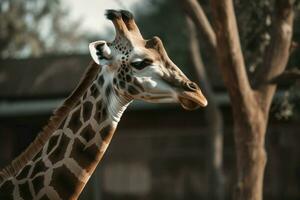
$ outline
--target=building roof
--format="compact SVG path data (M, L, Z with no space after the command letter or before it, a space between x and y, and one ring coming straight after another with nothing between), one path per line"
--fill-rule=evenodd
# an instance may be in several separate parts
M10 59L0 60L0 98L10 99L27 98L44 98L64 96L75 88L91 59L88 55L71 55L65 56L51 56L39 58L19 59Z

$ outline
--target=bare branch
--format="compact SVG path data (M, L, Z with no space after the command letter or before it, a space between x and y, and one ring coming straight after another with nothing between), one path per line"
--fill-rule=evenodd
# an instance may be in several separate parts
M254 98L253 93L251 89L247 75L243 56L240 44L239 36L232 0L212 0L211 3L213 13L215 29L217 41L217 59L219 63L220 69L223 76L224 82L228 90L233 104L239 105L240 112L243 112L243 108L247 109L249 102L253 102Z
M200 4L200 3L197 2L197 0L179 0L179 1L183 6L185 12L192 20L196 26L200 31L203 34L204 40L208 41L209 44L211 48L215 51L217 45L216 42L216 36L214 31Z
M298 80L300 80L300 70L298 69L291 69L293 70L289 70L285 71L279 75L275 77L268 81L267 82L271 84L286 84L293 83Z

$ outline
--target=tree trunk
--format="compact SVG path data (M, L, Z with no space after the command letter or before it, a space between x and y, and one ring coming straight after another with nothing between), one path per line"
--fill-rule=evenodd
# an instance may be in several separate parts
M187 23L190 36L189 46L192 60L197 73L198 78L203 92L206 96L209 103L205 111L205 117L208 124L208 129L209 129L207 137L208 138L208 142L207 146L208 152L207 166L208 170L208 184L207 199L218 200L224 199L224 180L222 168L223 152L223 119L221 113L215 100L215 96L213 92L205 71L204 65L201 58L200 49L198 44L197 33L193 21L187 17Z
M264 171L266 163L266 155L264 146L265 140L266 124L266 120L263 116L262 112L253 108L253 115L241 116L239 110L233 107L234 123L234 137L236 146L237 164L237 178L236 189L234 195L234 199L247 200L258 200L262 199L263 195L263 183ZM254 112L257 111L257 114Z
M261 200L263 196L263 179L266 162L266 155L264 147L266 130L270 108L276 89L276 84L267 84L276 77L280 77L286 66L289 57L293 27L293 0L276 0L272 24L271 41L265 53L262 66L259 67L255 75L254 84L255 89L251 88L246 72L243 55L241 50L238 32L232 0L211 0L211 4L214 23L214 32L212 29L205 14L197 0L183 0L184 7L188 12L198 29L212 49L212 56L218 60L221 73L230 96L233 113L234 123L234 136L236 145L237 163L237 186L235 192L235 198L242 200Z
M224 81L229 93L232 104L234 123L234 134L236 146L237 162L237 185L235 193L235 199L246 200L261 200L263 196L263 183L264 171L266 163L266 155L264 145L265 141L265 137L270 105L275 92L276 86L263 85L258 87L258 90L252 90L246 72L243 56L240 45L236 21L232 1L230 0L212 0L212 7L214 18L217 41L217 55ZM258 82L262 83L266 79L270 79L283 71L286 65L289 56L288 52L291 39L292 21L293 17L292 4L290 0L277 0L275 4L275 15L273 23L274 30L272 34L271 43L266 53L265 64L258 72Z

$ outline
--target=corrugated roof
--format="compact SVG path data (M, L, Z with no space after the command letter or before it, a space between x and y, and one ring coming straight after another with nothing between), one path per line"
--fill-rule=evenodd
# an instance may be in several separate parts
M0 60L0 98L18 98L41 97L45 98L50 97L64 96L69 93L75 88L91 59L88 55L71 55L67 56L51 56L39 58L21 59L10 59Z

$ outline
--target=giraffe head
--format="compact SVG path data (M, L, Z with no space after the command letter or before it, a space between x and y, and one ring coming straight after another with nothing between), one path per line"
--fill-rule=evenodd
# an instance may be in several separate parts
M160 103L173 102L177 102L181 104L183 108L190 110L196 109L200 106L207 106L207 101L197 84L189 80L184 74L169 58L165 50L162 42L157 36L147 40L143 38L135 22L131 13L123 10L119 11L113 10L108 10L106 14L107 18L113 22L116 32L116 36L113 42L99 41L94 42L89 45L91 56L96 63L102 66L107 66L109 75L104 78L109 79L117 95L121 95L131 99L138 99L150 102Z

